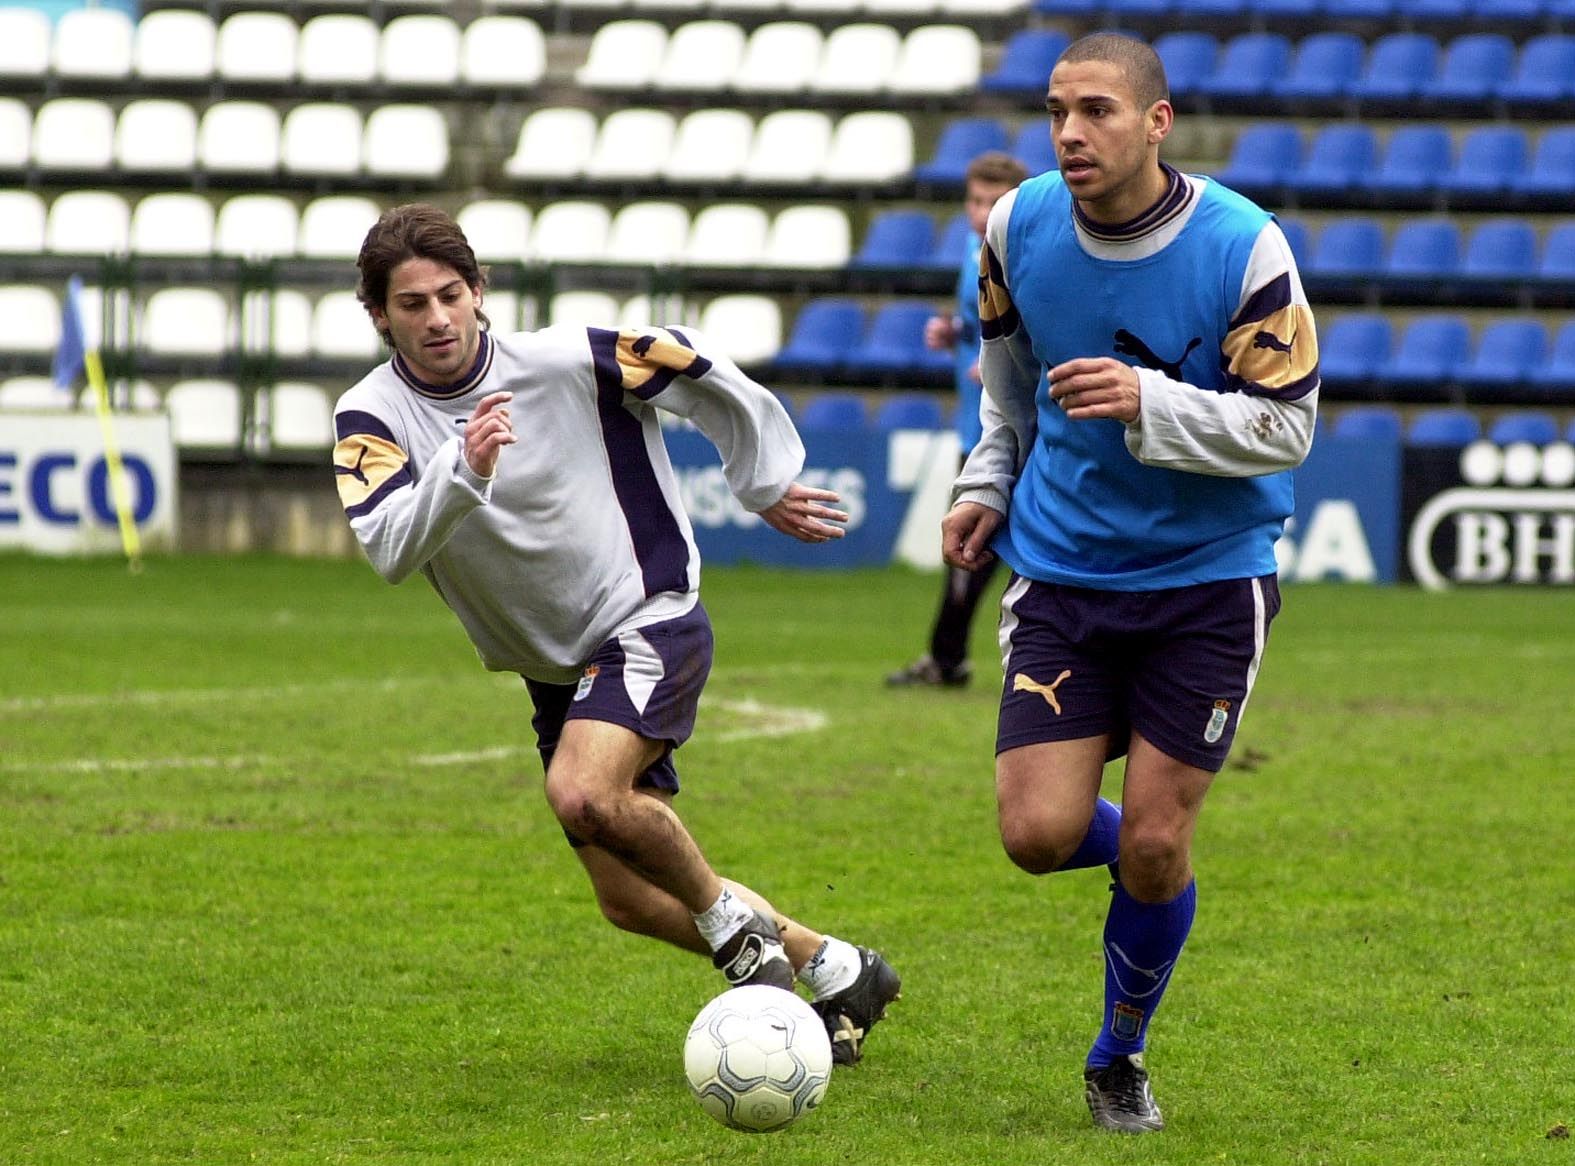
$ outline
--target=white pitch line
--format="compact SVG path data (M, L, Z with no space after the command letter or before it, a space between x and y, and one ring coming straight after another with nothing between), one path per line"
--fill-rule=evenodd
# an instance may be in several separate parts
M86 758L49 762L7 762L0 765L0 771L9 772L127 773L189 769L238 769L270 762L270 758L260 755L240 755L227 757L184 757L108 759L98 758Z
M384 691L431 682L430 678L400 677L370 683L348 679L272 686L134 690L106 693L59 694L33 697L17 697L0 700L0 714L49 712L132 705L154 707L169 705L223 702L248 702L306 696L329 690L370 688Z

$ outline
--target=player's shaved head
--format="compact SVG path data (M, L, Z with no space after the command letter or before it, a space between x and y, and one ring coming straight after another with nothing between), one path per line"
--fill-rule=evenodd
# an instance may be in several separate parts
M1168 81L1160 58L1147 43L1119 33L1101 32L1082 37L1070 44L1057 60L1057 65L1064 63L1104 62L1116 65L1129 85L1136 103L1140 109L1148 109L1156 102L1169 99Z

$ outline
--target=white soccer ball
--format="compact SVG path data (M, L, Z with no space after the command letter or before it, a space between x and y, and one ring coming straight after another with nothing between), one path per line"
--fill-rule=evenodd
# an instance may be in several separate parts
M781 1130L821 1103L832 1069L831 1045L823 1022L806 1001L792 992L764 984L732 988L708 1002L690 1026L683 1051L688 1084L704 1110L722 1124L748 1133Z

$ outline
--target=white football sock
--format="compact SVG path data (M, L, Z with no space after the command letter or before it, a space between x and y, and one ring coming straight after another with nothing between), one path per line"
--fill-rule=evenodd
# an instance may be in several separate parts
M810 959L797 974L797 978L811 991L813 1000L823 1000L852 985L861 970L861 957L856 947L848 942L828 936Z
M735 933L756 914L755 909L724 886L716 902L704 911L692 915L698 930L713 951L717 950Z

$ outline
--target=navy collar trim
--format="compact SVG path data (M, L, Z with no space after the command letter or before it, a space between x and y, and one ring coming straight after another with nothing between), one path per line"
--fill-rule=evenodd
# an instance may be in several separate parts
M483 329L478 332L478 347L476 357L467 374L453 384L439 385L429 383L416 376L402 355L396 351L391 360L393 370L407 386L420 395L433 399L449 400L461 397L472 391L488 374L493 360L494 348L487 331Z
M1079 227L1091 237L1104 242L1121 243L1131 242L1158 231L1186 210L1197 193L1195 189L1174 167L1162 162L1161 167L1168 180L1167 190L1150 208L1128 221L1113 225L1096 223L1087 216L1074 199L1072 205L1074 217Z

